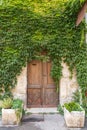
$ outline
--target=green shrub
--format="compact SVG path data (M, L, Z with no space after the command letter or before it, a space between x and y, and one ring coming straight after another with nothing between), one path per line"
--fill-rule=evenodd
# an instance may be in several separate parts
M0 117L2 114L2 108L0 108Z
M3 100L0 100L0 108L2 108L2 106Z
M60 105L59 104L57 109L58 111L61 115L64 115L64 111L62 106Z
M2 108L9 109L13 106L12 105L13 102L11 98L5 98L2 103Z
M87 97L86 94L84 94L85 92L84 93L80 93L80 91L78 90L75 93L73 93L73 98L75 102L77 102L78 104L81 104L82 107L83 107L83 109L85 110L86 116L87 117ZM83 97L80 103L80 99L81 97L80 96L81 96L81 94L82 94ZM84 94L84 95L83 95Z
M18 120L22 119L21 118L24 113L23 105L23 101L19 99L13 99L9 97L10 98L4 98L2 104L2 108L0 110L3 108L6 109L15 109L15 110ZM0 113L1 115L1 110Z
M19 99L14 99L12 105L12 109L22 108L23 106L23 101Z
M69 112L74 111L83 111L83 110L78 103L72 102L68 103L65 103L64 106Z
M22 119L21 118L24 113L23 105L23 101L19 99L15 99L14 98L13 103L11 108L16 110L16 114L18 119Z

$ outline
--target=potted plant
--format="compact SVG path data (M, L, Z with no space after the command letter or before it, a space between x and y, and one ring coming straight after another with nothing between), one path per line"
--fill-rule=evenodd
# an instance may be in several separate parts
M2 125L19 125L21 121L23 109L23 102L19 99L15 99L7 98L3 100L2 107Z
M69 102L71 103L65 103L64 106L64 116L67 127L78 127L76 128L84 127L85 117L85 111L79 104L74 102Z

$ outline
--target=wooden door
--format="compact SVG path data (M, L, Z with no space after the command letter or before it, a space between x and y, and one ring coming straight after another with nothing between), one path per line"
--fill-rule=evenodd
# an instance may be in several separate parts
M50 75L51 66L51 62L34 61L33 61L32 62L28 64L28 84L27 99L27 104L29 108L38 107L56 107L58 104L58 93L56 92L56 88L54 83Z

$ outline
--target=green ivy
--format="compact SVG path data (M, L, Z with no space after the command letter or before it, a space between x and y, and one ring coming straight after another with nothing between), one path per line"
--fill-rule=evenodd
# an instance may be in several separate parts
M15 1L9 0L3 0L0 4L0 92L10 91L10 89L14 87L16 85L17 81L16 77L21 73L22 67L26 65L26 63L32 60L38 58L42 60L44 56L40 57L40 53L44 51L47 52L46 57L43 59L46 59L50 58L52 62L51 76L52 76L57 86L59 86L59 82L62 75L62 67L61 65L62 61L66 62L69 67L71 74L73 73L73 69L76 69L78 83L81 88L83 93L83 97L85 96L85 92L87 89L87 45L85 42L85 34L86 32L84 19L82 22L78 27L75 26L76 18L77 20L77 15L79 11L83 5L86 0L49 0L24 0L26 1L20 0L13 0Z

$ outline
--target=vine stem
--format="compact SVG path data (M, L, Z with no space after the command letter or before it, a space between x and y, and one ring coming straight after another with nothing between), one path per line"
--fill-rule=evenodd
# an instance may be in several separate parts
M80 86L79 89L80 99L79 100L81 106L82 104L82 92Z
M85 17L86 29L87 30L87 13L85 13ZM85 36L86 40L86 45L87 43L87 32L86 32Z

